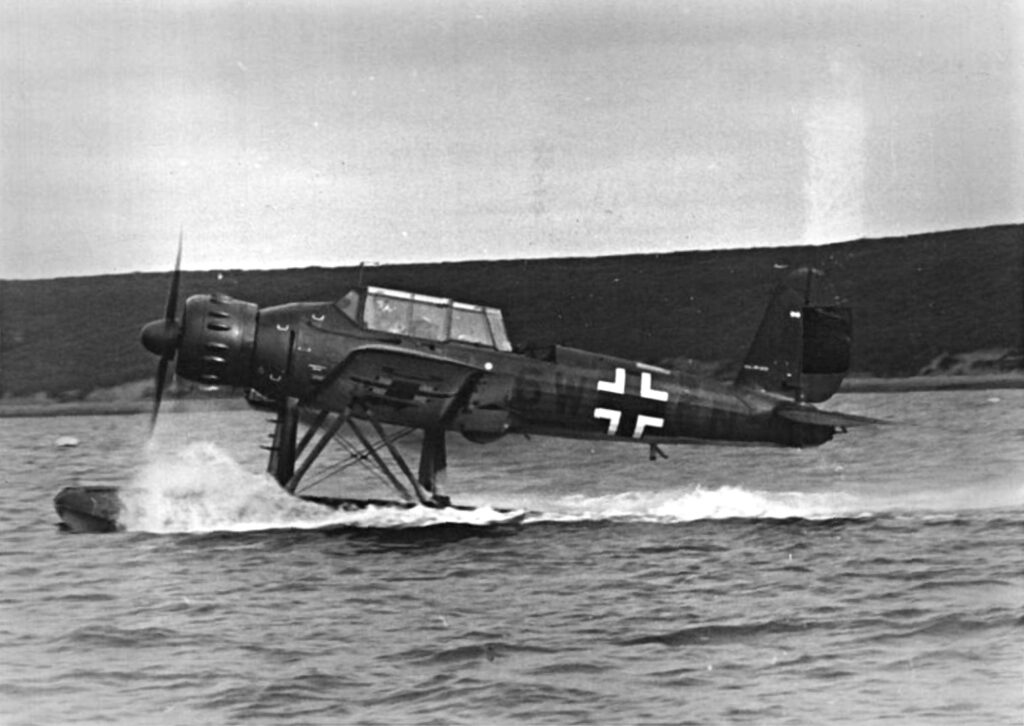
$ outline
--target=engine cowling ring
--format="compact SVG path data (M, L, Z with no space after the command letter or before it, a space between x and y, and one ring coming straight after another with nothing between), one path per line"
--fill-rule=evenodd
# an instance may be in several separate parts
M258 305L219 294L191 296L186 302L182 326L183 330L176 368L177 373L185 378L209 385L248 387L251 376L251 366L259 313Z

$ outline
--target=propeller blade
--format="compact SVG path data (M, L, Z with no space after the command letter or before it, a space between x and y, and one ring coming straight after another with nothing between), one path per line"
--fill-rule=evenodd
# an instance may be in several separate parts
M150 420L149 432L151 436L154 431L161 403L166 382L169 359L169 357L163 356L159 362L156 377L156 385L154 395L154 402Z
M153 407L151 415L149 431L151 436L154 431L168 376L169 362L175 357L179 342L180 328L175 318L177 310L181 273L181 263L183 244L183 228L179 233L178 248L163 321L156 321L146 326L143 331L143 344L152 352L159 354L160 358L156 375Z
M175 265L165 311L165 319L170 320L174 320L177 308L180 280L180 271L183 243L183 228L179 233L179 241Z

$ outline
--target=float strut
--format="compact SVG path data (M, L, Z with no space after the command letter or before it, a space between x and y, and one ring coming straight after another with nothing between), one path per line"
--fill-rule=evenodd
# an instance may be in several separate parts
M323 424L329 414L328 409L322 409L317 415L304 435L297 445L296 452L296 457L300 456L314 436L316 432Z
M400 453L386 434L374 415L368 408L363 407L363 413L377 434L386 445L391 455L411 483L417 497L423 505L433 507L445 506L446 502L440 501L430 493L426 493Z
M322 452L329 442L349 417L349 411L346 409L336 417L324 432L320 439L298 468L287 481L285 488L289 493L294 493L299 482Z
M268 464L268 471L278 482L282 487L293 477L296 455L296 439L298 420L298 399L288 397L282 403L278 410Z
M447 461L445 432L443 428L424 429L419 468L419 483L428 492L435 503L444 506L450 505L450 499L440 493L438 485L438 474L444 472L447 467Z
M390 482L403 498L407 501L413 501L414 498L390 469L387 464L370 443L366 436L356 424L354 419L350 418L348 422L349 426L361 444Z

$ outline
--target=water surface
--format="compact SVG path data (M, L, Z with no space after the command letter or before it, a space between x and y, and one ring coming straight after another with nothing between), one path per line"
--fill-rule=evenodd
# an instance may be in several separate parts
M668 446L669 460L650 463L643 447L515 438L482 447L452 438L448 490L456 501L523 508L531 513L519 530L424 527L438 516L432 512L328 514L286 497L262 472L270 425L258 411L163 415L152 443L144 416L0 420L0 472L6 498L0 517L0 721L11 724L662 723L1020 723L1024 708L1024 556L1024 390L840 396L836 408L897 421L902 425L856 430L814 450ZM130 531L110 536L59 533L51 499L62 484L117 483L125 487ZM329 478L319 491L386 493L369 473L350 468L343 482ZM78 447L54 446L60 435L77 437Z

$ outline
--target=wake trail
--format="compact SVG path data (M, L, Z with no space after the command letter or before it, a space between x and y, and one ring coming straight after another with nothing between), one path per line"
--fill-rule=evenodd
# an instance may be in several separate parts
M123 508L120 519L126 530L159 533L239 532L284 529L371 528L411 528L444 525L487 526L509 522L509 513L484 505L469 510L415 506L408 509L370 506L356 511L334 510L287 494L269 474L248 471L220 447L210 442L191 443L176 451L147 450L142 466L121 493ZM672 524L711 520L741 519L762 520L804 519L816 521L894 515L926 516L1024 505L1024 487L1016 480L995 496L981 497L976 486L964 490L964 496L950 492L892 492L890 487L854 492L847 489L772 491L732 484L652 490L632 490L614 494L594 495L576 493L568 495L528 494L505 490L495 492L496 504L526 515L523 524L616 521Z
M791 519L795 518L815 520L872 516L857 498L841 492L808 493L804 492L770 492L750 490L737 486L726 485L714 488L697 487L684 491L632 491L602 496L570 495L547 503L546 512L531 515L527 521L540 522L544 521L559 522L612 520L659 523L682 523L709 520L740 519Z
M944 485L934 488L910 492L873 484L869 487L855 484L849 487L815 491L786 490L764 490L740 485L700 486L666 490L636 490L606 495L574 494L540 502L518 504L536 511L527 518L527 522L569 522L608 521L674 523L732 519L771 520L803 519L813 521L882 517L941 518L992 514L998 512L1019 512L1024 506L1024 480L1016 478L996 478L980 484L972 481L951 488Z

